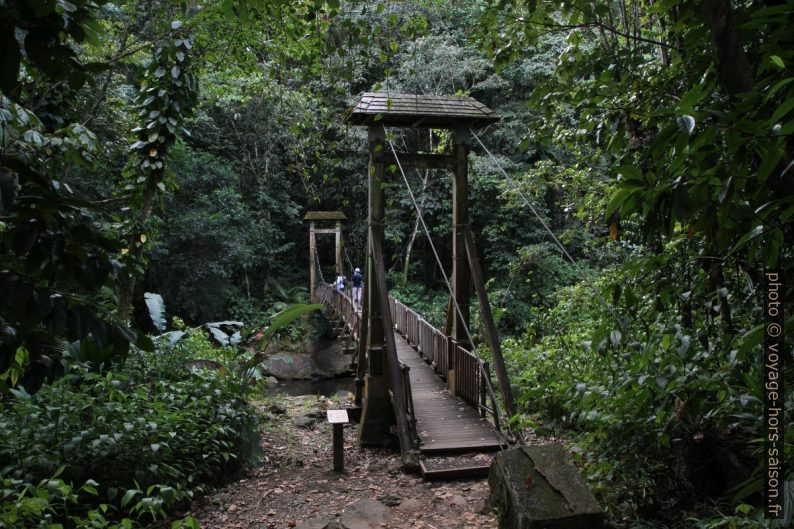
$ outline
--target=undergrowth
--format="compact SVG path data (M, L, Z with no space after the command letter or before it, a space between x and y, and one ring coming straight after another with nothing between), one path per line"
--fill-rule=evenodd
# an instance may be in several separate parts
M228 371L185 367L188 360L204 358L211 352L216 359L230 354L213 348L204 332L195 331L171 350L152 353L134 350L124 367L114 372L94 372L84 365L72 365L67 375L32 395L19 388L2 403L0 422L0 472L3 481L0 528L54 527L136 527L168 522L177 527L197 527L193 518L179 519L178 513L193 497L227 481L255 457L251 446L259 441L256 411L240 395L239 382Z

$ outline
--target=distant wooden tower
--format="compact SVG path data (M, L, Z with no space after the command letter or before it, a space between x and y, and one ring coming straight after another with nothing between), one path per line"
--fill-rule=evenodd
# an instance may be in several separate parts
M310 261L309 266L310 271L309 300L313 299L314 294L314 290L319 280L318 274L319 268L317 252L316 235L321 234L330 234L335 236L335 272L339 273L342 269L341 246L341 221L348 219L341 211L308 211L304 217L304 221L308 221L310 226L309 235L309 257ZM334 223L333 227L318 228L315 223L326 224Z
M402 386L390 315L384 264L384 224L386 168L398 162L387 144L384 127L419 127L453 130L452 154L398 153L397 158L404 169L445 169L453 173L453 269L451 279L453 294L459 305L462 317L458 315L451 299L448 310L446 334L449 338L447 382L451 391L455 392L456 371L454 356L455 347L468 341L464 326L469 324L470 282L474 282L487 329L488 341L494 353L494 361L503 396L509 411L514 406L489 305L469 223L468 184L468 146L469 130L499 121L493 110L472 98L388 93L364 93L347 118L348 123L368 127L369 153L368 187L369 191L368 240L364 310L362 322L362 343L359 365L368 365L364 388L363 408L359 437L361 444L376 444L390 437L390 426L396 422L404 463L410 447Z

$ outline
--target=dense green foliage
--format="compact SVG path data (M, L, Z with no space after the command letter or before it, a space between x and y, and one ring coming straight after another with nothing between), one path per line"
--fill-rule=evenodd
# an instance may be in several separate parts
M6 483L3 501L11 501L0 517L3 527L30 527L64 520L66 515L90 518L100 514L110 520L124 514L144 525L185 505L194 495L225 481L252 458L251 435L258 439L255 411L240 397L240 382L227 372L189 367L191 360L204 360L215 351L206 334L196 329L174 346L151 354L134 349L123 369L99 375L76 363L63 377L30 396L24 389L14 390L16 398L4 406L0 443L0 471ZM39 482L48 493L37 500Z
M790 176L792 119L790 2L772 8L763 3L679 2L646 5L627 1L596 5L585 2L536 4L510 3L483 13L484 28L501 27L480 37L500 63L518 61L537 43L565 35L565 45L554 73L535 89L529 101L537 110L527 142L564 147L575 160L599 159L608 177L608 203L601 211L619 243L619 267L606 268L598 280L596 302L584 286L557 291L555 308L539 313L512 358L523 375L522 396L527 408L583 435L591 474L619 509L652 514L695 507L699 502L716 497L758 504L763 456L756 443L763 432L761 370L763 271L772 268L791 273L792 195ZM761 519L761 507L750 516Z
M525 425L567 437L616 526L735 527L762 525L760 484L762 289L765 267L792 276L794 229L792 139L794 116L792 4L706 0L561 2L411 0L252 2L245 0L71 2L4 1L0 7L0 379L2 414L3 516L36 519L47 501L53 517L118 518L179 504L240 464L240 432L252 424L241 396L260 356L242 356L235 347L215 349L196 325L234 319L259 328L271 314L303 300L309 263L303 214L308 210L342 210L346 215L343 258L346 270L363 265L366 241L366 132L342 122L359 93L369 90L473 96L495 110L502 120L478 134L516 184L509 183L475 141L471 149L471 215L491 298ZM447 292L400 175L393 171L387 186L386 262L394 292L438 326L444 323ZM407 174L446 269L451 269L451 181L438 170ZM397 148L447 153L448 131L391 131ZM144 292L159 292L185 324L149 320L150 307L162 302ZM230 373L184 370L184 362L199 359L223 364ZM319 253L327 281L332 274L332 246L321 239ZM794 333L794 290L787 284L787 330ZM572 263L542 227L541 218L577 263ZM478 309L472 306L473 335L482 335ZM161 351L152 355L147 332ZM787 425L794 405L789 387ZM133 464L127 478L115 470Z

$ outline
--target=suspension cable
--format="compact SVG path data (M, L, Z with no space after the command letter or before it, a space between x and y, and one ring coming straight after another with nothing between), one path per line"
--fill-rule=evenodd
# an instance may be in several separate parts
M321 265L320 264L318 253L315 247L315 258L316 264L320 277L322 283L325 284L326 282L323 276L322 269Z
M385 138L390 147L408 192L426 236L450 295L452 301L470 344L474 355L478 360L482 361L478 353L467 322L464 317L440 258L432 239L428 228L426 224L420 207L416 199L401 163L397 152L389 137L387 129L383 126ZM491 396L495 394L490 377L483 377L485 381Z
M384 133L386 134L386 139L394 155L395 160L407 189L411 200L417 213L418 220L419 219L434 255L438 266L451 297L457 313L462 323L468 339L472 347L476 351L473 339L454 293L450 282L441 262L439 255L433 242L419 205L415 197L409 182L400 161L396 150L388 135L387 129L383 126Z
M472 128L468 130L488 155L493 163L511 185L513 189L520 197L541 224L545 230L574 267L588 286L593 292L598 300L611 312L612 316L617 319L617 315L613 306L604 299L602 293L595 288L589 277L570 254L561 242L555 235L527 198L521 191L516 182L512 179L494 156L477 135Z

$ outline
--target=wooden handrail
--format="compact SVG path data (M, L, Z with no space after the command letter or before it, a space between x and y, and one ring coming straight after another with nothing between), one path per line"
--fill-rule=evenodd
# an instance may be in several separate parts
M490 365L477 357L474 353L458 345L453 352L456 365L456 395L474 407L484 418L490 416L492 426L501 434L501 424L498 404L492 388ZM450 367L447 352L448 340L442 331L434 327L421 316L398 300L389 295L389 311L394 327L428 362L432 364L439 375L445 378ZM363 338L360 334L362 318L350 297L326 284L320 284L315 291L315 298L336 312L345 320L344 324L350 330L352 343L358 345ZM410 384L409 367L400 363L404 400L403 404L409 418L412 434L416 434L415 428L416 422Z

